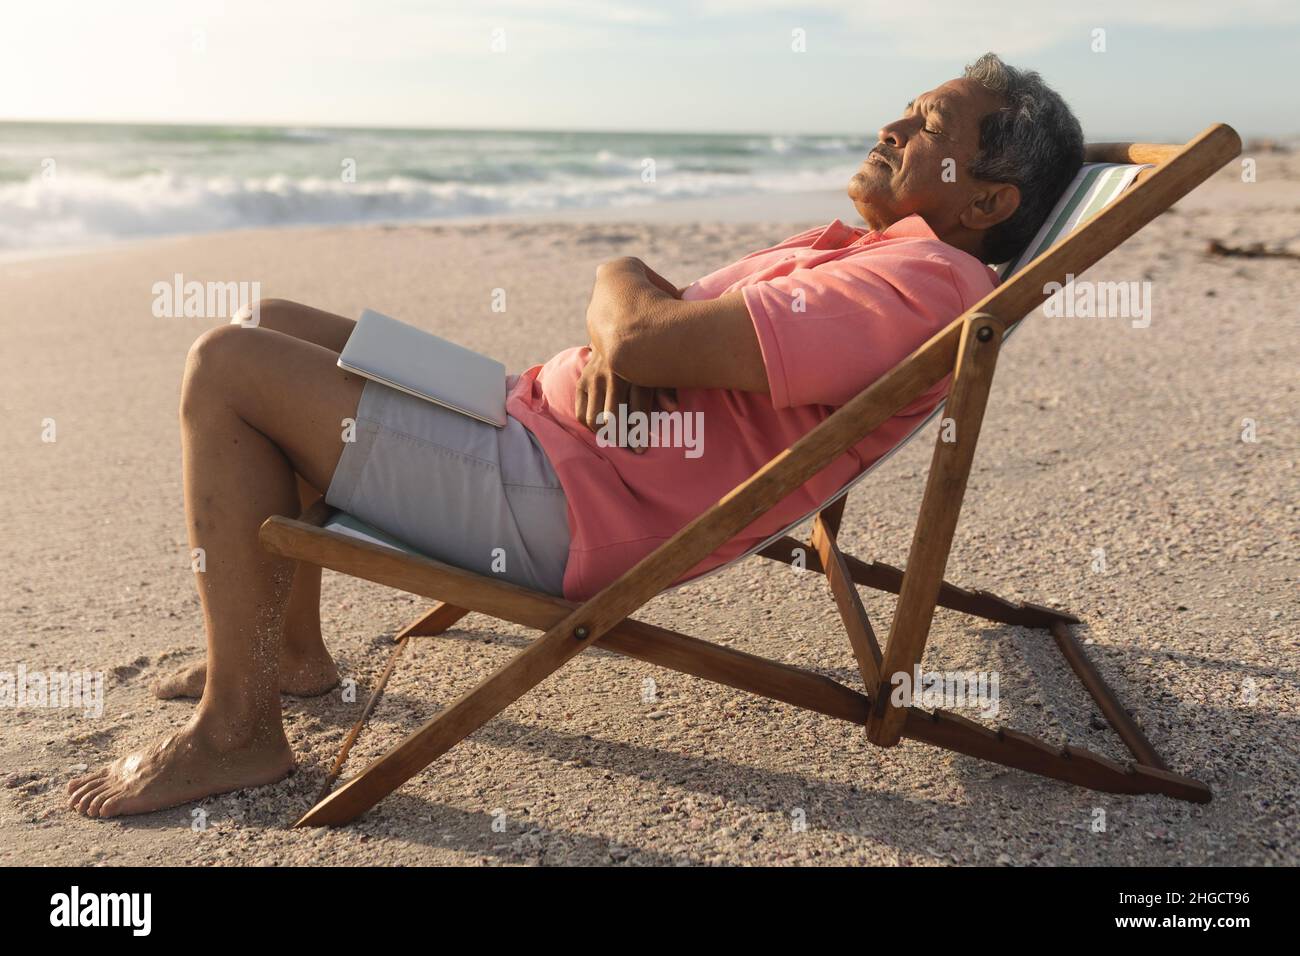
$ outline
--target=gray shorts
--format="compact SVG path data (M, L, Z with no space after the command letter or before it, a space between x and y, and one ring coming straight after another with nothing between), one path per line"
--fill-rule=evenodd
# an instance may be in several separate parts
M500 429L374 382L366 382L358 409L355 441L346 444L326 496L327 502L441 562L552 594L561 594L570 541L565 494L537 439L513 417Z

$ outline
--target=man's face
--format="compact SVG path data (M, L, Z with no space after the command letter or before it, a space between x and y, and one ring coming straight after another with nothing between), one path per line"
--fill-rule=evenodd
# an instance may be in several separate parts
M904 116L879 130L879 141L850 181L847 194L870 229L879 230L911 214L920 214L941 239L958 226L958 218L971 201L977 184L965 171L979 150L979 130L982 119L1002 106L998 97L972 80L955 79L919 96L907 106Z

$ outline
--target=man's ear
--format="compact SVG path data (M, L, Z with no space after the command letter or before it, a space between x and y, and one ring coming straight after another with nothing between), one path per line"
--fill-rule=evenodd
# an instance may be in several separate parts
M961 214L960 219L961 224L968 229L979 231L986 230L1011 217L1020 205L1020 192L1017 186L1010 184L985 183L981 185Z

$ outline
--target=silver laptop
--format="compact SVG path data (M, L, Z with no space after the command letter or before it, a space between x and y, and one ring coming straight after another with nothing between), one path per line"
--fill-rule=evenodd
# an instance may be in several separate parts
M340 368L495 426L504 427L506 423L505 367L502 363L372 310L364 310L337 361Z

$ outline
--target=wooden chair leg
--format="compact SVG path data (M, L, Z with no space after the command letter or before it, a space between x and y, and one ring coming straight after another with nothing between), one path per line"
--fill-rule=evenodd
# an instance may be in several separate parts
M375 687L363 708L362 712L344 740L316 798L317 804L327 796L346 762L352 748L366 724L385 688L397 661L409 642L407 638L401 638L394 647Z
M1101 710L1105 718L1134 756L1142 764L1164 770L1168 769L1164 761L1091 662L1067 626L1059 622L1052 625L1050 629L1059 649L1069 665Z
M428 636L441 634L467 615L471 611L441 601L421 618L395 635L394 640L400 641L407 637L418 636Z
M996 622L1021 626L1046 628L1057 622L1072 624L1080 623L1077 617L1064 611L1027 602L1014 602L984 590L969 590L945 581L940 587L938 601L939 606ZM893 594L900 592L904 575L903 570L879 561L867 562L841 551L842 557L854 584ZM809 545L795 538L786 535L756 553L768 559L791 564L797 554L803 555L805 570L826 573L817 553L808 553Z
M814 523L812 545L825 569L826 578L852 647L865 687L869 693L880 684L881 651L869 619L837 544L836 534L845 499L841 499L836 503L839 507L826 518L819 514Z
M910 675L921 658L934 613L973 458L1005 326L1001 319L977 313L963 324L947 409L955 425L955 440L948 442L940 430L907 562L907 568L885 650L880 684L873 696L873 713L868 725L868 739L880 746L894 746L900 739L907 710L892 701L891 686L897 675Z
M561 622L395 747L308 811L294 826L340 825L349 822L368 810L445 752L500 712L594 641L594 635L576 636L571 628Z
M841 525L843 515L847 502L847 493L819 511L815 523L827 527L832 534L837 535Z
M1004 728L989 728L953 713L940 710L929 713L915 708L898 708L903 715L905 736L970 756L1104 792L1127 793L1156 793L1196 803L1209 803L1213 797L1209 788L1199 781L1156 767L1139 764L1122 765L1085 749L1068 745L1054 746L1031 736Z

